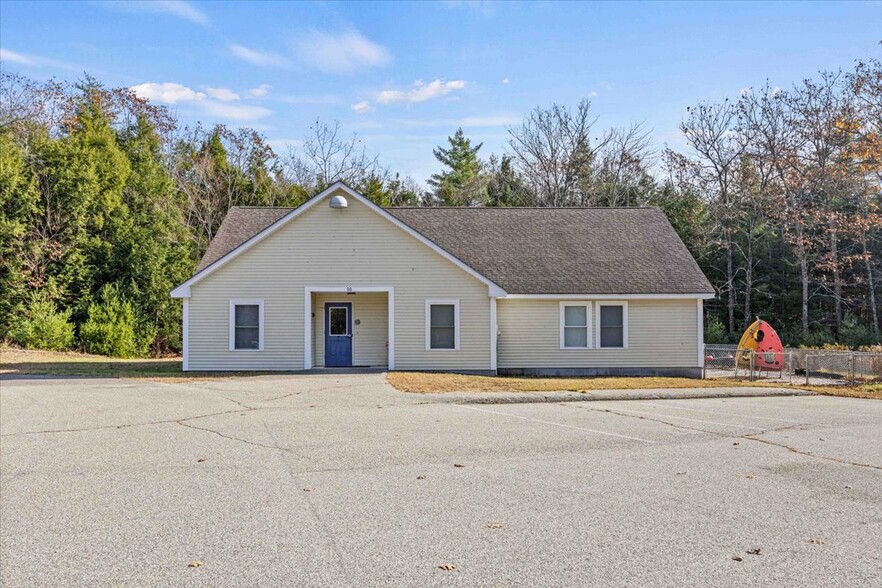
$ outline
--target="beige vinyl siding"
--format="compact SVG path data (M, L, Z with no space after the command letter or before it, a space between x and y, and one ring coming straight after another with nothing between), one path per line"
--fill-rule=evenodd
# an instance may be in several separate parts
M590 333L591 349L560 349L560 300L530 299L500 299L497 306L498 342L498 368L621 368L693 367L698 365L697 303L695 299L672 300L628 300L628 347L624 349L598 349L596 338L596 303L592 304Z
M364 366L379 367L387 365L388 303L386 293L359 293L351 295L336 293L315 293L313 297L313 311L315 315L313 320L314 360L316 367L324 367L324 351L325 303L330 302L343 302L352 304L353 366ZM357 319L361 324L354 324Z
M489 370L490 364L488 287L354 198L349 198L348 209L331 209L325 199L191 288L189 307L189 370L303 370L304 342L304 287L394 287L395 369L466 370ZM258 298L264 300L265 329L263 352L229 351L229 300L233 298ZM460 300L461 346L459 350L429 351L425 350L425 300L432 298L455 298ZM319 358L315 345L312 358ZM324 310L314 306L316 313Z

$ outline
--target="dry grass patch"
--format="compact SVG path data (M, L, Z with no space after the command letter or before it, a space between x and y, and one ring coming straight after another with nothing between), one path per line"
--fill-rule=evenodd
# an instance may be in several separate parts
M459 392L545 392L564 391L587 392L602 390L625 389L694 388L741 387L776 387L808 390L827 395L882 399L882 384L871 384L860 386L795 386L781 383L732 379L718 379L702 380L672 377L518 377L484 376L442 373L414 372L389 372L386 380L398 390L411 393L429 394Z
M10 347L1 347L0 352L0 374L20 375L71 376L77 377L146 379L170 382L180 382L219 379L245 375L262 375L255 372L182 372L182 363L180 357L140 359L121 359L75 352L61 352L19 349Z

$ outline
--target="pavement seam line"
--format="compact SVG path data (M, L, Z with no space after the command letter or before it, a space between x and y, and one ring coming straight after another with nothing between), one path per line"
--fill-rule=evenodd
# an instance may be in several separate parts
M464 409L516 418L522 420L565 428L589 432L602 435L638 441L650 444L657 444L656 441L630 436L570 425L515 415L499 411L496 411L458 404L453 405Z
M663 414L659 415L651 412L630 410L626 409L615 409L618 411L629 413L657 416L678 420L683 420L687 421L720 426L751 429L755 429L761 431L766 431L761 427L723 423L702 420Z
M702 412L710 414L717 414L727 416L760 420L765 420L779 422L784 422L822 427L831 427L834 425L800 421L796 421L791 419L781 419L775 418L741 414L737 413L731 413L701 409L683 407L679 405L671 404L660 405L656 404L644 404L647 406L651 406L660 408L671 407L681 410L697 412Z

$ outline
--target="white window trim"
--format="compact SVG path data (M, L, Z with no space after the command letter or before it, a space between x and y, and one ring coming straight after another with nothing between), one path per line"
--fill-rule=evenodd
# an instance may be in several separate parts
M426 351L439 352L444 352L459 351L460 347L460 299L425 299L425 347ZM453 349L441 348L436 349L431 347L431 314L430 310L432 305L454 305L454 311L455 345Z
M264 299L245 299L237 298L229 300L229 351L238 353L259 352L264 351L264 336L265 332L264 309ZM235 344L235 307L238 305L257 305L259 308L259 345L258 349L236 349Z
M352 308L352 301L325 301L323 312L330 306L332 308L344 308L346 311L346 323L347 333L343 335L331 335L330 332L329 316L323 316L322 321L324 327L325 335L330 336L355 336L351 329L352 317L350 317L350 312ZM326 319L329 321L325 324Z
M597 301L596 306L595 329L596 345L597 349L628 349L628 303L625 299L618 301ZM602 347L600 334L601 326L600 309L604 306L623 306L623 345L620 347Z
M578 301L574 300L572 301L561 301L559 312L560 334L560 350L579 350L592 349L592 302L584 300ZM565 308L570 306L586 308L586 346L582 347L565 346Z

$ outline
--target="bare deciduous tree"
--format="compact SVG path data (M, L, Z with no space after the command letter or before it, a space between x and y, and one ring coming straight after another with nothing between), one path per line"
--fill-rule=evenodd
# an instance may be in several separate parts
M376 155L369 156L360 138L355 133L348 137L343 136L340 123L336 120L332 125L316 119L300 148L291 148L285 161L285 170L293 181L306 189L312 194L317 193L335 181L342 181L354 186L369 176L379 176L385 179L390 174L380 166Z
M535 108L525 119L521 126L508 128L509 136L509 146L515 166L534 195L539 206L562 206L585 205L588 199L588 194L585 189L590 182L592 163L598 149L606 143L607 137L595 139L592 146L590 134L596 120L590 117L590 101L583 99L574 110L555 103L547 109Z

